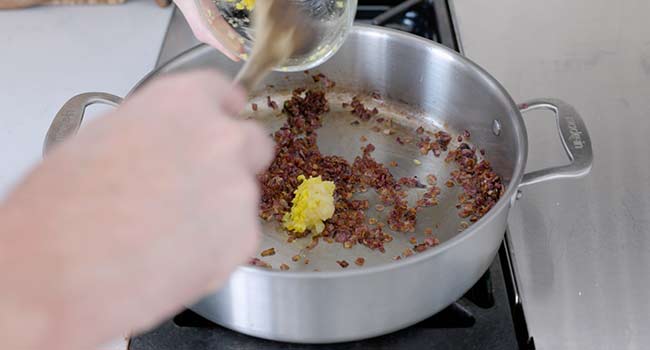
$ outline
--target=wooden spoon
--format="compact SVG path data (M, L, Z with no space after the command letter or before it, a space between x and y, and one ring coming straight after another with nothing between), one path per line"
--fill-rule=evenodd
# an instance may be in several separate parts
M256 2L256 7L253 16L253 27L255 35L255 39L250 57L236 76L235 81L239 83L249 92L269 73L271 69L280 65L295 52L304 48L315 35L316 30L313 23L293 1L285 0L265 0Z

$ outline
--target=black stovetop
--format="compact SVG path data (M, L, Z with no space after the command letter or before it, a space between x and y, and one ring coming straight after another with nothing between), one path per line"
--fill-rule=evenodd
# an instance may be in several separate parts
M402 349L534 349L534 343L528 334L522 308L517 296L516 284L511 267L508 245L505 241L490 268L470 291L462 298L434 316L408 328L386 335L366 340L336 344L316 345L290 344L260 339L238 333L215 324L188 310L163 323L149 332L132 338L128 350L194 350L205 349L226 350L279 349L306 350L329 349L333 350ZM460 52L459 42L453 26L454 20L447 0L360 0L356 18L360 21L406 31L438 42Z

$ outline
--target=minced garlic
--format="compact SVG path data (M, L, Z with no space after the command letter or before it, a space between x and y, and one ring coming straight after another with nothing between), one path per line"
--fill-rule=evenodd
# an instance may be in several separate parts
M324 228L324 221L332 217L335 209L334 202L334 196L335 184L331 181L323 181L321 176L306 178L302 174L297 179L302 182L294 192L295 197L292 201L292 207L290 211L283 216L283 224L286 229L296 232L301 233L308 230L318 234L322 232Z
M235 7L235 9L240 10L245 10L243 9L250 11L254 8L255 4L255 0L225 0L228 2L236 2Z

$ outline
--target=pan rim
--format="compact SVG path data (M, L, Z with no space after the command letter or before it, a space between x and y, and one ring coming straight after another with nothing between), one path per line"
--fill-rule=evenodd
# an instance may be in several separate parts
M281 271L246 265L239 265L233 273L244 273L253 275L283 279L298 279L315 280L346 278L362 275L375 274L405 268L411 265L422 263L460 244L474 235L500 214L504 210L508 210L517 193L519 185L522 179L527 158L528 150L527 133L520 110L506 89L488 72L470 59L443 45L421 37L394 29L364 24L355 24L351 29L350 34L363 35L380 35L396 37L398 41L408 41L418 44L431 50L441 51L468 67L475 75L480 76L499 94L512 110L513 127L518 151L515 161L514 171L505 192L493 208L485 215L467 229L433 248L405 259L359 269L335 271ZM159 67L153 70L142 78L127 95L128 97L152 79L181 64L195 55L200 56L206 51L214 49L205 44L200 44L178 55Z

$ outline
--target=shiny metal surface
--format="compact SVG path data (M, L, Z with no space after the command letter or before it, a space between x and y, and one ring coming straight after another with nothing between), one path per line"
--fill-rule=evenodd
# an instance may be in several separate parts
M122 100L121 98L107 93L95 92L90 92L77 95L73 97L65 103L56 115L46 134L43 150L43 154L47 153L52 147L66 138L75 134L81 125L86 107L97 103L101 103L116 106L120 104Z
M647 349L650 342L650 240L650 157L647 152L650 129L650 29L647 16L650 11L648 0L623 0L615 2L600 0L526 2L511 0L455 0L455 8L466 54L494 74L518 101L543 94L551 94L571 102L580 112L589 129L596 158L592 172L584 180L555 182L527 187L510 213L509 232L518 280L529 329L538 349ZM530 150L527 169L532 170L561 162L561 144L548 133L555 127L542 112L530 112L536 114L525 118L529 134Z
M519 186L522 187L555 179L580 177L588 174L591 169L593 160L591 141L585 125L575 109L571 106L560 100L556 99L537 99L520 104L521 112L523 113L536 110L551 110L556 118L560 139L563 147L569 158L570 164L542 169L525 174Z
M393 138L369 131L370 125L350 126L351 117L341 110L340 103L363 91L380 93L386 101L378 105L383 116L393 118L397 135L423 125L431 129L445 129L454 136L467 129L472 135L471 141L487 151L487 157L495 169L508 183L508 188L501 201L483 218L463 232L457 233L460 222L455 206L458 188L445 188L440 196L440 205L420 213L416 237L423 238L424 227L440 224L435 233L442 242L440 246L400 261L392 261L408 245L409 234L394 234L395 240L387 245L386 253L373 252L362 246L347 250L339 246L322 243L309 253L310 264L292 263L289 258L300 251L309 241L304 239L288 244L285 236L266 224L262 248L275 247L278 254L266 259L277 267L280 262L291 264L293 270L284 272L247 266L238 268L224 288L191 307L196 312L229 328L264 338L296 342L323 343L359 339L386 333L410 325L430 316L458 298L473 285L491 263L503 237L509 207L517 194L527 156L526 131L518 108L499 84L480 68L447 48L408 34L375 27L356 27L340 51L318 70L335 81L340 88L329 94L332 111L325 116L324 127L319 130L319 144L323 153L340 155L351 161L359 152L359 137L366 134L377 147L374 157L383 162L397 160L400 165L393 173L397 176L435 174L443 182L452 169L441 158L422 157L415 146L398 146ZM553 108L557 113L559 130L574 161L573 165L548 171L541 176L529 175L530 182L552 179L556 174L571 177L581 176L590 165L590 147L579 148L571 138L576 127L583 135L582 140L587 146L589 137L579 117L573 109L556 100L532 101L529 108ZM205 46L200 46L178 57L143 79L138 87L158 76L190 69L216 67L234 77L240 66ZM275 88L257 90L260 107L268 94L276 101L287 99L290 89L311 84L311 77L301 72L288 74L275 72L265 80ZM257 112L249 111L244 115L264 123L271 131L281 126L282 120L270 108L261 108ZM335 260L353 261L357 256L365 256L368 263L362 268L340 269ZM494 122L500 124L500 132L493 133ZM413 165L414 158L421 159L422 166Z

